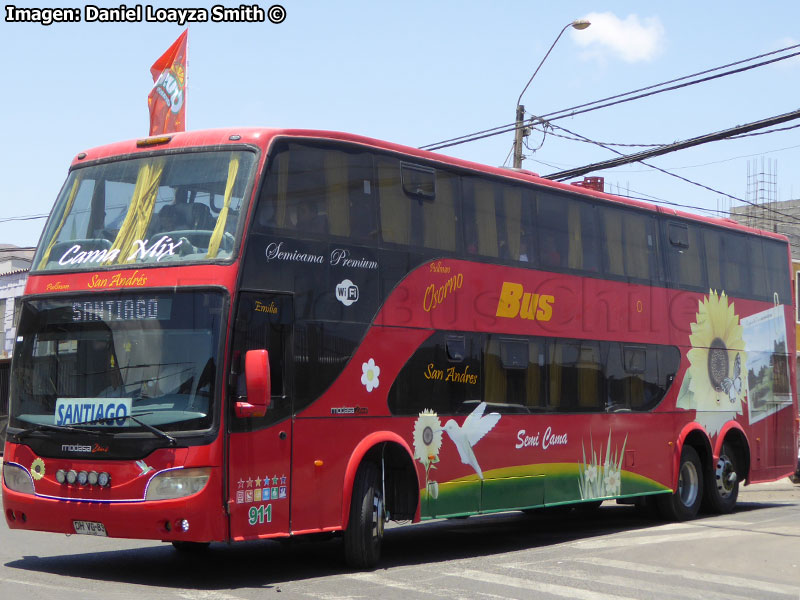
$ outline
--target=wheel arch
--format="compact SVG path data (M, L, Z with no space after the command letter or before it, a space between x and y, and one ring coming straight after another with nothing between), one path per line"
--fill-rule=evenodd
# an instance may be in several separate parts
M365 460L373 460L380 465L383 461L386 466L385 479L387 496L384 500L388 509L393 509L397 502L406 502L406 508L400 512L415 522L419 520L419 479L413 460L413 454L407 442L396 433L388 431L372 432L358 443L349 457L343 481L342 528L346 529L349 522L354 483L358 469Z
M700 459L702 468L705 474L710 469L712 464L714 455L712 449L711 441L705 429L699 423L693 422L686 425L681 431L678 437L673 465L672 488L674 493L677 489L681 455L684 446L689 445L696 451Z
M740 474L740 479L748 483L749 481L751 454L750 451L750 442L745 432L739 423L732 421L724 426L717 438L714 450L714 457L718 457L721 454L723 445L727 444L733 448L737 459L737 465L744 471Z

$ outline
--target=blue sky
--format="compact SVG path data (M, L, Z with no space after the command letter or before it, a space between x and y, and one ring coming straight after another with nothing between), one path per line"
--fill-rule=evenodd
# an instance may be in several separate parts
M190 129L236 126L304 127L348 131L417 147L512 122L518 95L564 24L587 16L594 24L584 32L566 32L522 98L529 113L545 114L799 43L800 1L786 0L758 3L740 1L604 2L538 2L509 0L495 3L459 0L385 2L359 1L280 0L287 13L284 23L223 24L210 22L190 25L187 121ZM1 222L3 218L45 214L50 210L74 155L85 148L148 134L147 95L153 83L148 68L183 30L176 24L130 23L24 24L0 21L0 47L5 82L0 123L4 143L0 211L0 243L35 246L45 219ZM669 143L795 110L800 96L800 60L795 60L555 122L595 141L632 144ZM800 129L716 143L652 159L653 164L737 197L746 196L748 161L774 161L778 200L800 198ZM710 209L729 204L721 196L634 163L601 173L613 190ZM614 157L608 150L548 135L536 153L528 152L523 167L544 174ZM446 154L493 165L505 163L514 137L508 133L444 150ZM19 3L17 7L85 7L79 2ZM533 133L529 145L539 146L543 136ZM156 7L188 6L169 1ZM210 7L213 2L187 5Z

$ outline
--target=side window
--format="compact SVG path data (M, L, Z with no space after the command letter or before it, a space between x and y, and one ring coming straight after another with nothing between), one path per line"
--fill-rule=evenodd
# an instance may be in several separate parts
M272 228L294 230L301 234L327 234L364 240L375 238L377 231L371 154L324 147L314 147L291 143L285 145L271 160L268 173L260 194L256 225L259 229Z
M608 383L608 395L606 409L609 412L645 411L654 408L663 398L679 367L680 353L676 348L665 346L640 346L621 343L610 343L606 368Z
M792 301L791 294L789 255L785 242L763 238L762 240L766 267L765 271L766 281L766 289L770 300L772 300L774 294L778 294L778 302L781 304L788 304Z
M523 403L527 395L527 380L529 361L529 345L527 339L511 339L498 336L488 336L483 356L484 387L483 398L494 411L509 413L529 413L527 406Z
M532 239L532 217L533 197L532 193L519 186L504 185L500 187L500 197L497 207L498 229L498 253L500 258L514 261L529 262L533 259L535 247L531 245Z
M301 321L295 324L294 339L294 410L296 414L322 395L340 374L357 347L363 336L365 326L353 323Z
M290 341L291 324L294 320L293 309L290 296L255 293L241 293L239 300L232 345L231 370L235 383L231 395L231 413L233 402L247 394L244 372L245 355L248 350L265 349L269 351L269 357L271 384L271 405L263 418L244 419L231 418L231 431L246 431L262 428L288 417L291 413L291 401L289 396L287 367L288 348Z
M712 289L720 292L726 288L723 281L722 259L724 252L722 232L718 230L710 228L705 228L703 232L707 274L708 274L708 286Z
M602 355L605 345L595 341L573 340L555 340L552 346L553 350L549 368L549 395L551 408L561 412L580 411L584 412L605 409L605 362Z
M495 196L496 186L493 182L465 176L462 180L464 231L464 245L467 253L491 257L499 257L496 198Z
M435 173L435 197L429 199L423 198L421 202L417 200L422 212L422 226L423 234L422 245L428 248L451 251L457 250L460 246L460 207L459 178L453 174L437 169Z
M557 197L549 193L542 193L538 196L536 221L538 229L538 262L544 269L559 269L567 266L568 246L568 221L566 204L562 202L563 198Z
M397 415L418 415L422 410L430 409L441 415L456 414L470 411L481 402L482 377L480 357L482 336L478 334L464 333L436 332L420 347L401 370L389 391L388 402L391 413Z
M411 205L402 189L402 184L399 160L389 157L381 156L376 158L378 189L380 204L380 221L382 238L384 242L408 245L410 241L410 231Z
M602 215L601 224L604 234L603 243L606 272L612 275L623 276L632 280L649 282L660 280L657 256L657 237L654 217L626 210L604 207L596 210Z
M707 291L707 289L702 250L702 242L698 225L680 222L665 222L667 246L665 252L668 269L668 281L672 286L697 291Z
M539 251L539 263L543 268L564 269L593 273L599 272L599 252L596 226L593 205L564 196L550 193L541 193L538 197L538 212L537 216Z

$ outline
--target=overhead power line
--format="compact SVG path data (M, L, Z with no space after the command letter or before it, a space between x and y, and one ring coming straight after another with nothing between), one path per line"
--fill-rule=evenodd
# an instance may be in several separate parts
M545 114L535 119L551 121L573 116L665 92L674 90L749 70L798 56L800 56L800 43L773 51L656 84ZM420 149L433 151L514 131L517 129L516 123L509 123L419 147ZM799 50L795 52L721 73L690 81L691 79L754 61L763 58L790 51ZM530 119L523 126L530 127ZM669 85L684 82L677 85Z
M800 222L800 218L794 215L780 211L764 205L755 203L709 186L692 180L659 167L640 159L640 163L652 169L690 184L712 192L760 209L767 212L787 218L790 221L779 221L787 224L791 221L796 223ZM604 148L622 157L622 153L613 148L592 140L558 125L552 125L552 126L572 135L582 138L586 141Z
M769 127L795 119L800 118L800 109L791 112L743 125L677 142L660 147L628 155L623 155L616 158L554 173L543 176L544 178L561 181L586 174L591 172L610 168L634 162L640 162L646 159L703 144L742 135L752 131Z

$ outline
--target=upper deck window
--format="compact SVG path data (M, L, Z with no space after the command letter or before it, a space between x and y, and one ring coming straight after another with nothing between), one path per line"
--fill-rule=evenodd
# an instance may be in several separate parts
M102 267L166 263L172 261L209 261L230 258L233 254L241 216L245 212L247 190L256 157L252 152L196 152L128 159L76 169L71 172L57 201L36 256L33 270L95 270Z

